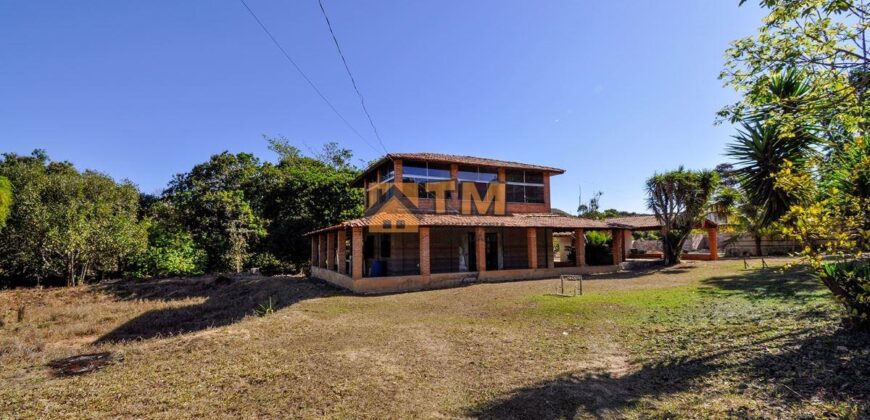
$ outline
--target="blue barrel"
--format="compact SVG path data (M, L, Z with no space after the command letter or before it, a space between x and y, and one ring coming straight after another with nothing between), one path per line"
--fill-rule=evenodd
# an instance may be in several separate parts
M386 261L380 260L376 260L372 262L371 275L373 277L380 277L386 275L387 268Z

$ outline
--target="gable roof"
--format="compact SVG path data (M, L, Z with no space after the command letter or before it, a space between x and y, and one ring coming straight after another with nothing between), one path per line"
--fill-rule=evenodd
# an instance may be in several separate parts
M455 155L436 153L390 153L382 157L370 165L356 178L351 183L352 186L361 186L362 180L377 168L389 160L398 159L403 160L423 161L437 163L455 163L461 165L469 165L522 170L531 170L545 172L552 174L562 174L566 170L553 167L509 161L461 155Z

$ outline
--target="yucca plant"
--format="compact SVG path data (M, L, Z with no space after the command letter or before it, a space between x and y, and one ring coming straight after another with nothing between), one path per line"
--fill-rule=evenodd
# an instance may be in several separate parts
M255 313L259 316L265 316L274 313L276 310L273 301L271 297L269 297L268 301L259 305L255 310Z
M800 201L802 197L796 194L777 187L776 180L773 175L781 171L787 161L792 163L794 167L800 169L804 167L807 160L814 152L815 139L805 131L800 131L791 136L784 135L776 124L767 124L759 122L745 123L726 150L727 155L735 159L735 173L740 177L740 185L749 203L761 210L761 222L765 225L769 225L784 215L792 205Z

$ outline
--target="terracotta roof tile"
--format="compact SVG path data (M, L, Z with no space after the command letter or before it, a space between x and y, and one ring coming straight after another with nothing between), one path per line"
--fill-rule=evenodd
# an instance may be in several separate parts
M640 216L618 217L605 219L605 222L616 225L629 227L635 229L649 229L662 227L656 216L652 215L644 215Z
M490 227L527 227L573 229L581 228L588 229L611 229L610 225L602 221L574 217L549 214L521 214L502 216L479 215L417 214L420 226ZM372 216L350 220L337 225L311 232L309 234L349 227L364 227L371 226L375 221Z
M391 153L387 156L394 158L412 160L419 160L432 162L453 163L468 165L476 165L494 167L498 168L501 167L512 169L525 169L556 173L560 174L566 172L562 169L546 166L517 162L461 155L454 155L435 153Z
M616 227L623 227L633 229L656 229L661 228L662 225L655 215L643 215L641 216L634 216L610 218L603 220L607 223ZM711 228L719 226L715 222L709 219L705 219L702 225L697 226L697 228Z
M462 165L473 165L497 168L531 170L551 173L552 174L561 174L566 171L563 169L540 165L470 156L435 153L427 153L390 153L371 164L352 182L352 185L358 186L366 176L389 159L413 160L443 163L456 163Z

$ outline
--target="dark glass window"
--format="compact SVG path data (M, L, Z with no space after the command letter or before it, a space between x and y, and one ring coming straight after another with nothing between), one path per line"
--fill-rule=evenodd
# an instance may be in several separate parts
M542 172L514 171L507 171L506 175L507 187L507 202L530 203L544 203L544 177Z
M416 163L405 163L403 166L403 176L423 176L423 177L427 176L427 169L425 163L420 164Z
M521 183L525 182L524 177L524 172L522 171L506 171L506 182L510 183L513 182L517 183Z
M450 166L441 164L428 164L428 177L433 178L450 179Z
M525 198L527 203L545 203L544 191L544 187L530 186L525 186Z
M383 165L378 169L378 173L381 181L385 181L394 176L394 166L392 162L388 162Z
M482 169L479 173L478 180L480 182L492 182L498 180L498 175L497 171L493 170L486 170Z
M508 184L506 187L506 201L520 203L524 202L525 198L524 193L524 186L520 185L514 185Z
M459 179L462 181L470 181L487 183L493 181L497 181L498 177L497 170L493 169L471 166L461 166L459 169Z
M485 197L489 189L490 184L488 183L481 183L479 182L474 184L481 198Z
M544 178L543 173L539 172L525 172L525 183L530 184L544 184Z
M470 170L467 168L460 168L458 175L459 180L464 181L476 181L478 175L476 170Z
M449 165L426 163L428 162L406 162L403 166L403 182L408 183L412 182L418 184L418 198L435 198L435 192L427 192L425 184L429 182L434 182L450 179L450 170ZM451 197L448 191L446 198Z

